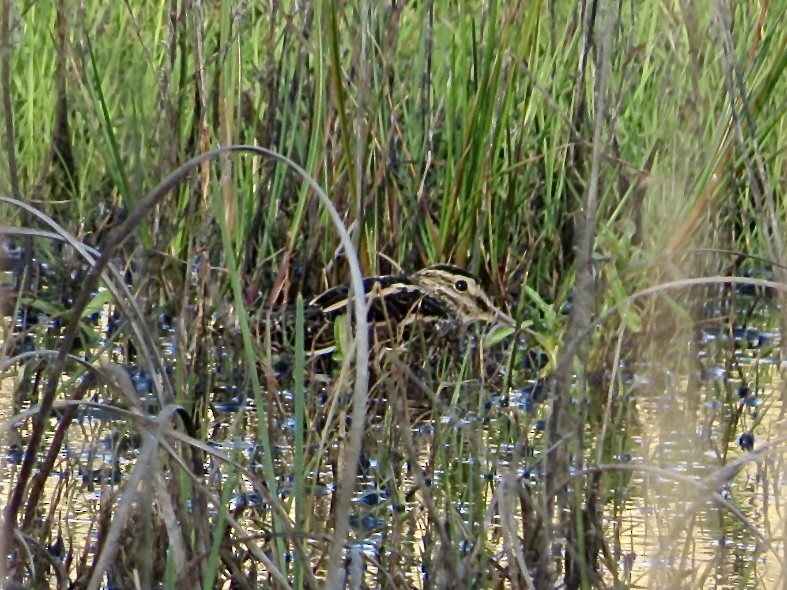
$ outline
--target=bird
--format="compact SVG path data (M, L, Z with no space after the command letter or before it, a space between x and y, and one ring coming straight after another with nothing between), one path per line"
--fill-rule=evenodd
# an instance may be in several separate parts
M409 275L383 275L364 278L363 283L368 311L368 321L378 342L402 341L418 327L426 331L446 332L445 327L463 329L474 324L483 324L491 326L513 326L515 320L495 305L474 276L466 270L452 264L434 264ZM310 299L304 309L306 340L314 354L326 354L336 351L335 326L338 318L350 315L351 288L347 285L338 285Z

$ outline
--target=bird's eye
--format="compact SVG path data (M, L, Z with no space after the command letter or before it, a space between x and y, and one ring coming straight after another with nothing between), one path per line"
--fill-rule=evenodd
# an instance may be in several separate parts
M461 279L456 281L454 286L457 291L463 292L467 290L468 289L468 285L466 281Z

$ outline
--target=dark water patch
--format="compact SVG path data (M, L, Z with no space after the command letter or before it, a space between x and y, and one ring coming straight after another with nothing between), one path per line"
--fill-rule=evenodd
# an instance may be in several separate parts
M11 444L6 451L6 458L9 464L14 465L20 465L24 457L25 452L20 445L16 444Z

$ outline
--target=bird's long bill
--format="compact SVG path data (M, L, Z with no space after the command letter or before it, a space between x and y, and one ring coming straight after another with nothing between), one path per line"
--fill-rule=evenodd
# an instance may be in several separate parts
M497 314L494 323L495 325L510 326L514 326L516 323L514 319L510 316L501 310L496 308Z

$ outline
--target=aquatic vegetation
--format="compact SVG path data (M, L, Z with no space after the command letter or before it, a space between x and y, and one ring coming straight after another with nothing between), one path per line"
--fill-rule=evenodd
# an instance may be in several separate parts
M0 576L13 584L100 587L340 587L705 587L720 576L741 587L770 587L784 577L784 522L777 512L785 461L781 361L785 353L784 150L785 36L783 3L702 4L472 3L275 3L269 7L221 1L185 6L154 3L118 8L90 2L71 15L63 3L33 4L19 13L7 2L0 23L9 46L0 58L5 166L0 167L0 274L3 501Z

